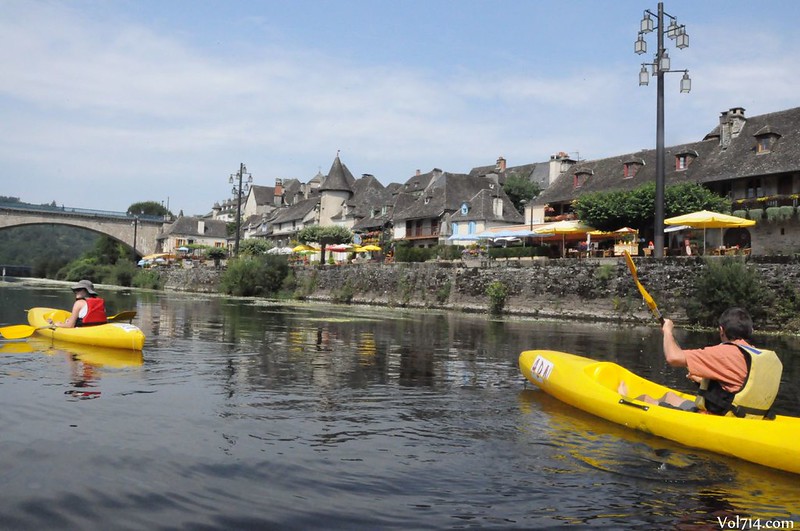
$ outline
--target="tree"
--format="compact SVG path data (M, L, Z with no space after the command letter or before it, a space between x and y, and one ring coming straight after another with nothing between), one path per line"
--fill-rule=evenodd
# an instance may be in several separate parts
M165 206L158 202L154 201L145 201L143 202L139 202L132 204L128 207L127 212L130 215L171 216L173 215Z
M594 192L584 194L574 201L573 207L579 219L583 222L600 230L612 231L624 226L640 229L653 226L655 205L655 183L648 183L629 191ZM666 187L665 192L665 218L700 210L709 210L719 212L730 212L730 201L715 194L700 184L694 183L682 183Z
M221 259L227 256L227 251L220 247L210 247L206 249L205 253L208 258L213 260L216 268L219 269Z
M251 238L243 239L240 245L240 254L244 254L254 256L264 255L272 246L263 239Z
M349 229L339 226L329 226L323 227L319 225L312 225L301 229L298 233L297 238L300 243L306 244L312 242L319 243L321 247L320 265L325 263L325 245L350 243L353 238L353 234Z
M529 201L538 196L541 191L538 183L532 181L523 175L517 174L510 174L503 185L503 189L516 208L518 212L524 212L524 207L521 200Z

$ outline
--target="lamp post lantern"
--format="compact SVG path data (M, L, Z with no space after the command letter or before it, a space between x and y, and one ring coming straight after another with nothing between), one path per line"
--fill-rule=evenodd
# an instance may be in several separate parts
M250 185L253 181L251 174L247 172L247 169L244 163L240 163L240 168L238 172L229 176L229 183L234 185L231 192L236 195L236 203L237 207L236 214L236 228L235 237L234 256L238 257L241 229L241 210L242 196L249 191ZM247 178L246 183L243 184L243 179L246 174ZM238 178L238 186L236 183L236 178Z
M675 45L679 50L688 47L689 38L684 25L678 25L677 18L665 12L663 6L663 2L659 2L657 14L645 9L639 33L634 46L634 52L640 55L647 52L647 43L644 39L645 34L655 31L657 35L657 49L653 63L642 63L642 67L639 73L639 86L645 86L649 84L649 74L646 67L651 65L653 73L657 79L656 186L654 221L654 256L659 258L663 257L664 242L664 211L665 177L664 116L664 74L668 72L683 72L683 76L680 84L680 93L688 93L691 89L691 81L688 74L688 70L670 70L670 59L665 46L664 35L675 41ZM668 27L664 26L665 16L671 20ZM655 26L651 17L656 17Z

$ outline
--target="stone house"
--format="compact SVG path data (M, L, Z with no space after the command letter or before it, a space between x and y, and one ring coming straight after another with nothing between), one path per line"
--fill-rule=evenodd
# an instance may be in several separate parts
M157 238L157 248L160 253L176 253L179 248L194 244L220 248L227 248L227 221L197 217L188 217L180 216L172 223L165 226Z
M430 247L445 243L452 234L472 235L494 226L521 224L523 219L501 187L497 176L480 176L448 173L436 168L425 174L417 173L400 188L395 201L393 225L393 240L406 241L417 247Z
M800 191L800 107L747 118L743 108L737 107L721 113L719 124L699 141L665 148L665 186L686 182L700 183L719 195L731 198L733 205L733 214L758 220L757 225L747 228L709 231L707 235L709 245L751 245L753 254L797 253L800 249L800 225L797 208ZM533 201L526 214L536 222L572 217L572 202L582 194L597 191L630 190L655 180L655 149L594 160L587 160L570 164L543 193Z

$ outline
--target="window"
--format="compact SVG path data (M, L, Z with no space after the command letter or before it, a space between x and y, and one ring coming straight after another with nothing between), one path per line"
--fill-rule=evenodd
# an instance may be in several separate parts
M473 235L471 234L475 234L476 228L476 222L474 221L470 221L468 224L468 234Z
M631 178L635 176L638 172L642 165L639 161L630 161L623 164L623 178Z
M574 178L573 183L574 188L578 188L584 185L588 180L592 172L581 171L583 172L578 172L574 174Z
M777 141L782 136L769 125L763 127L753 135L756 140L755 150L757 154L768 153L772 151Z
M452 222L451 225L451 234L456 235L458 232L458 225L456 222Z
M685 171L692 163L698 156L697 152L693 150L687 150L689 151L678 152L675 156L675 171Z
M746 198L754 198L763 196L763 190L761 182L761 179L750 179L747 183L746 194Z

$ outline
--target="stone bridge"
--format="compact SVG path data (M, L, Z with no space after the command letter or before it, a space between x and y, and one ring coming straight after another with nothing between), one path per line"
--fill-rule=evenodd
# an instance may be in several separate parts
M13 227L41 224L54 224L78 227L109 236L133 249L138 256L142 256L155 253L157 249L157 237L165 223L169 223L161 216L151 216L147 215L133 216L123 212L115 212L43 205L34 205L22 203L0 203L0 230Z

